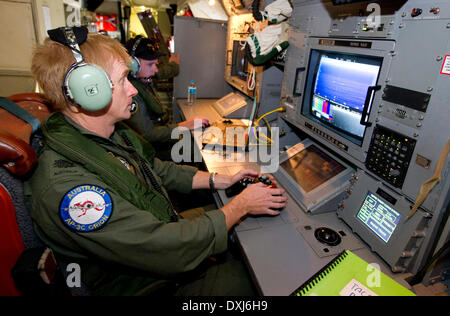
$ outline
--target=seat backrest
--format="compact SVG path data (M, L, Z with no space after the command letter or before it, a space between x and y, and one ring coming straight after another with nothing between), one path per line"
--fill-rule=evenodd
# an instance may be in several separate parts
M11 270L19 257L25 249L37 248L43 245L34 232L31 217L24 203L23 181L25 176L31 172L36 164L38 157L31 145L32 127L25 122L6 111L0 108L0 239L0 295L20 295L15 286L11 274ZM26 93L12 96L8 98L37 118L42 122L50 113L47 102L41 94Z
M10 195L4 186L0 184L0 220L2 228L0 231L1 244L0 245L0 255L1 259L0 264L0 296L15 296L20 295L19 291L17 290L9 272L12 270L20 255L25 249L22 238L19 231L15 214L14 206Z

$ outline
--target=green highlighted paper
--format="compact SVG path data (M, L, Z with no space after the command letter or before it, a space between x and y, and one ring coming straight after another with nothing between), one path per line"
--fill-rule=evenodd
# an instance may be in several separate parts
M291 295L295 296L415 296L415 294L405 288L351 252L345 251L326 266L302 286Z

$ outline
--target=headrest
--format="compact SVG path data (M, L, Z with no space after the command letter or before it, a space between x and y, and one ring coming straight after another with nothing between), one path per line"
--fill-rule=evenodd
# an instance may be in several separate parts
M35 93L26 93L22 94L18 94L8 97L8 99L15 103L42 122L50 115L49 104L44 95ZM4 109L0 108L0 131L5 131L29 144L32 131L32 127L27 123Z
M37 161L37 155L30 145L30 141L32 134L32 127L26 122L5 110L0 107L0 164L12 173L19 176L24 175L33 168ZM23 94L19 94L8 97L9 100L15 103L42 122L50 115L49 104L43 95L34 93L27 93Z
M32 147L28 144L22 140L4 131L0 131L0 163L10 172L15 175L22 176L28 173L35 165L38 159L37 155Z

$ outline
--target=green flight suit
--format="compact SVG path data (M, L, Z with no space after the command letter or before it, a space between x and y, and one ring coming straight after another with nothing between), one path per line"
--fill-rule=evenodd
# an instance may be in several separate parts
M157 80L168 80L178 76L179 72L179 66L177 63L173 62L169 62L167 56L166 58L162 57L161 59L160 57L160 65L158 65L158 72L156 76Z
M130 78L130 81L139 92L133 99L136 105L136 108L131 118L125 122L128 125L139 134L152 144L157 143L164 143L171 142L173 146L174 141L171 137L172 132L178 125L169 123L169 118L170 114L168 109L161 102L152 85L146 85L139 80L134 78Z
M167 198L167 190L176 190L183 193L191 192L193 178L198 169L187 166L180 166L170 162L163 162L154 157L154 150L124 125L119 123L111 138L105 139L85 129L60 113L50 115L42 127L45 144L40 153L38 167L25 187L37 235L57 254L82 267L82 281L97 295L123 295L146 294L146 288L157 281L170 280L178 284L177 295L222 295L218 286L224 289L230 289L230 282L236 282L231 288L237 289L223 295L244 295L252 293L242 265L233 261L227 261L214 264L207 259L225 252L227 248L227 232L224 213L220 210L213 210L188 220L182 218L175 222L173 208ZM88 203L87 193L91 196L104 196L103 205L90 201L90 209L83 209L90 219L96 211L110 212L108 219L95 223L79 223L82 214L67 221L64 217L71 212L83 210L79 204L64 208L66 201L77 198ZM219 278L218 270L228 274ZM149 172L153 175L154 181L150 180Z
M133 98L137 108L132 113L132 117L128 120L125 123L155 147L157 153L157 157L162 160L171 161L171 151L173 146L178 140L172 139L172 133L177 126L177 124L169 123L171 115L168 108L161 103L159 98L156 93L153 84L147 85L143 83L139 80L134 78L130 78L130 81L140 93Z

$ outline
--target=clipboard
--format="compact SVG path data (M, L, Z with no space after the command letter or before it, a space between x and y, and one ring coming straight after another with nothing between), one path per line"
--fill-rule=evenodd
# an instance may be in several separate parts
M350 251L346 250L334 259L299 288L290 296L416 296L415 294L398 283Z

